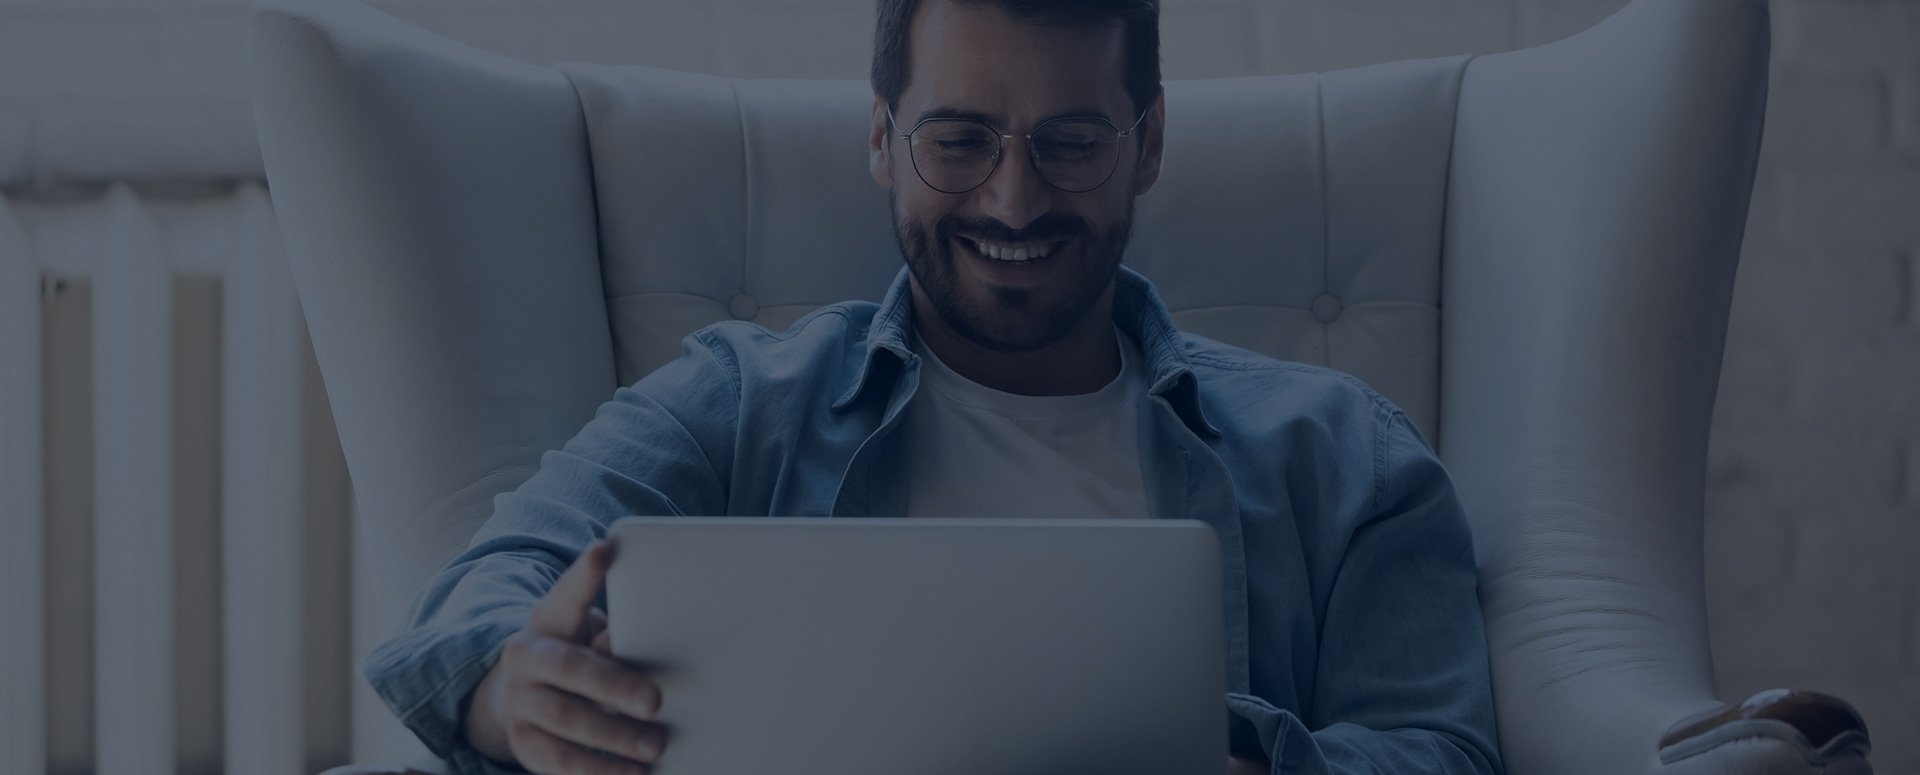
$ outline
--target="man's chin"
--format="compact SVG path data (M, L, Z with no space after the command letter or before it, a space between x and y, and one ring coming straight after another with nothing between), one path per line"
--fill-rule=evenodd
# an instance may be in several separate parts
M1004 286L983 288L976 286L960 289L960 304L934 300L937 314L950 330L979 347L1002 353L1025 353L1043 349L1062 341L1090 314L1093 306L1072 294L1056 299L1042 298L1029 290Z
M970 320L963 321L945 320L948 327L973 344L992 351L1004 353L1021 353L1039 350L1059 341L1061 332L1043 332L1037 327L1043 324L1035 323L1033 327L1015 330L1005 327L1009 317L1002 317L994 321L994 327L979 324L986 322ZM1036 338L1035 333L1043 334Z

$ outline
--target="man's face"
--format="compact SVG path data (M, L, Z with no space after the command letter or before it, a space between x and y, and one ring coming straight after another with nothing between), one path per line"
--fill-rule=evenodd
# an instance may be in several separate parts
M1052 186L1035 168L1025 136L1047 120L1098 115L1124 131L1140 116L1123 87L1124 33L1119 25L1045 25L1014 19L993 5L928 0L917 10L911 33L911 75L893 111L900 132L910 132L926 117L974 117L1013 139L1002 139L1000 162L983 185L960 194L944 193L927 185L915 169L908 142L887 127L885 102L876 101L871 147L874 177L890 192L897 238L915 284L916 302L927 304L950 329L977 345L1002 352L1027 352L1054 344L1106 303L1129 233L1133 200L1157 179L1160 150L1160 107L1118 145L1118 161L1112 177L1091 192L1071 193Z

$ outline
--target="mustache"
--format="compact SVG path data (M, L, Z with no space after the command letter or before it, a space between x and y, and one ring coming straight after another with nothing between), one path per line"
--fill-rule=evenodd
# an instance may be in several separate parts
M940 244L945 244L948 238L961 234L984 241L1007 243L1038 242L1052 242L1074 237L1086 237L1092 234L1092 226L1082 217L1065 213L1046 213L1020 229L1013 229L996 220L988 218L969 218L956 215L945 216L937 222L935 231Z

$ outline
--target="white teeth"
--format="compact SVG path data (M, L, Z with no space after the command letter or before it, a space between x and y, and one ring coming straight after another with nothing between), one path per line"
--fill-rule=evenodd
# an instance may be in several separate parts
M1025 262L1032 259L1045 257L1050 253L1054 246L1050 244L1032 247L1012 248L1000 246L978 240L971 240L978 252L987 257L995 260L1013 263Z

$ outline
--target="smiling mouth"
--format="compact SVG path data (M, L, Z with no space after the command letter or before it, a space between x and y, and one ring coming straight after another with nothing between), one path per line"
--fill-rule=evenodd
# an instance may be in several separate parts
M1064 241L1059 241L1019 245L1008 245L970 238L960 238L982 256L1000 263L1015 264L1024 264L1047 256L1060 247Z

